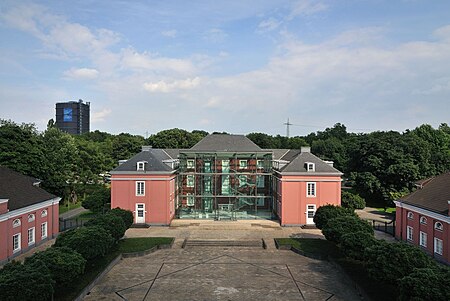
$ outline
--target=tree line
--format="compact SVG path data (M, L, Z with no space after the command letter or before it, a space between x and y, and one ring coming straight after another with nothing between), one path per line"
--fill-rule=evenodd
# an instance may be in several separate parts
M323 159L335 161L335 167L344 173L345 180L344 184L352 187L354 191L369 201L387 205L392 201L412 190L414 181L436 175L450 170L450 127L446 124L442 124L436 129L429 125L422 125L412 130L401 133L394 131L379 131L368 133L349 133L343 124L339 123L330 128L312 133L306 136L285 137L279 135L273 136L263 133L251 133L246 136L263 149L298 149L302 146L311 146L312 152ZM12 121L0 120L0 165L7 167L42 180L42 187L55 194L69 198L75 186L98 182L100 174L106 173L116 167L118 160L129 158L140 151L142 145L150 145L156 148L190 148L210 133L200 130L188 131L176 128L161 131L146 138L142 136L123 133L116 135L96 130L82 135L71 135L61 132L50 121L46 130L40 133L33 124L17 124Z

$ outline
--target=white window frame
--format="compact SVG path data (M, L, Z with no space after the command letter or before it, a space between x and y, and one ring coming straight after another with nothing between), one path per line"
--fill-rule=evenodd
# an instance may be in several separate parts
M315 163L310 162L306 162L307 171L309 172L311 171L315 171Z
M193 194L187 194L187 203L186 201L187 206L195 206L195 198Z
M248 160L239 160L239 168L242 169L247 169L248 167Z
M226 176L222 176L221 191L222 195L229 195L230 193L230 176L228 175Z
M248 179L246 175L240 175L238 176L239 182L239 187L242 187L246 185L248 181Z
M264 160L257 160L257 168L260 169L264 168Z
M195 167L195 160L193 159L189 159L186 161L186 165L188 169L194 169Z
M408 212L407 214L407 218L413 220L414 219L414 215L413 212Z
M13 228L19 227L21 224L21 220L19 219L15 219L13 222Z
M145 181L136 181L136 196L145 196Z
M29 214L28 217L28 222L33 222L35 219L35 215L33 214Z
M420 234L419 238L419 242L420 246L425 247L426 249L427 245L427 233L422 231L420 231L419 236Z
M316 194L317 187L316 182L306 182L306 196L309 197L316 197L317 192Z
M194 187L195 185L195 179L194 175L187 175L186 182L187 180L186 187Z
M145 169L145 163L147 162L143 161L139 161L138 163L137 161L137 171L144 171Z
M421 216L420 218L420 222L421 224L425 224L426 226L427 222L427 218L425 216Z
M46 217L48 213L46 209L44 209L43 211L42 209L41 216L42 217Z
M204 164L204 172L209 172L207 173L211 172L211 161L205 161Z
M440 222L436 222L434 228L436 229L434 230L443 231L443 224Z
M28 245L32 245L35 244L35 227L31 227L33 228L29 228L27 232L27 237Z
M21 233L16 233L18 234L13 235L13 253L19 252L21 249ZM17 243L17 247L16 245Z
M210 178L209 176L204 178L204 191L208 193L211 193L212 191L212 181L211 176Z
M47 222L45 222L41 224L41 239L43 239L47 238Z
M413 239L413 227L409 226L407 226L407 240L412 241Z
M434 253L438 254L439 255L443 255L443 240L440 239L436 237L434 237Z
M222 160L221 164L222 168L222 173L229 173L230 169L230 161L228 160Z

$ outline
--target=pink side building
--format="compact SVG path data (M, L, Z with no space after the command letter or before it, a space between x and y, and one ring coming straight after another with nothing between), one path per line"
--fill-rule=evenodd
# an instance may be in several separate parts
M39 180L21 174L5 167L0 166L0 263L4 263L11 260L22 253L56 236L59 231L59 204L60 198L49 193L39 187Z
M416 185L418 189L412 193L396 201L396 231L395 235L397 239L416 245L431 256L440 261L450 264L450 171L438 176L418 182Z
M190 149L154 149L145 145L140 153L122 163L111 172L111 208L119 207L133 211L136 224L157 225L169 225L174 218L187 219L234 220L247 219L276 219L284 226L313 225L313 217L318 207L327 204L340 205L341 189L341 172L334 168L332 162L324 161L312 154L308 146L300 150L278 149L262 149L243 135L212 134L205 137Z

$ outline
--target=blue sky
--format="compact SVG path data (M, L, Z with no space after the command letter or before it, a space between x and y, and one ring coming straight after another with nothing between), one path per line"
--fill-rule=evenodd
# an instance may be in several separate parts
M44 130L48 120L55 117L55 102L81 99L91 102L91 128L114 133L126 132L142 135L176 127L189 130L200 129L236 133L265 132L271 134L285 134L285 119L292 121L291 135L303 135L332 126L337 122L344 123L350 131L394 130L401 131L426 123L436 126L450 122L450 1L403 0L391 1L376 0L220 1L16 1L2 0L0 6L0 118L36 124L40 130Z

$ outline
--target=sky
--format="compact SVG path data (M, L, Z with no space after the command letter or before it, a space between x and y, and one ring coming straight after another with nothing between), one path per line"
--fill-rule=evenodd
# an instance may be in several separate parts
M412 129L424 123L437 127L442 123L450 123L450 1L446 0L239 0L196 1L172 0L131 1L119 0L35 1L0 0L0 118L22 123L35 123L39 130L45 130L48 120L55 117L55 103L81 99L91 103L91 129L117 134L123 132L145 136L170 128L195 129L243 134L254 132L285 135L287 118L291 121L290 136L305 135L341 123L351 132Z

